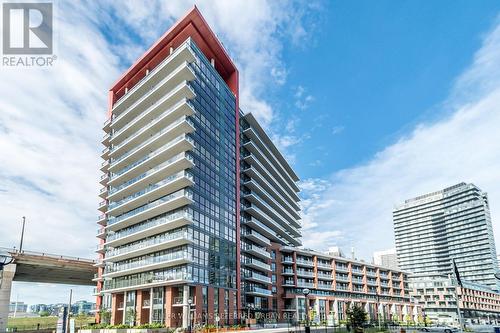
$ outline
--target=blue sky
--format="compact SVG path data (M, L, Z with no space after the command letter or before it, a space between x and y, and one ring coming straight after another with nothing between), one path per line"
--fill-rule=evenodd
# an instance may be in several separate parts
M313 1L280 2L262 1L197 1L199 8L221 39L240 69L242 110L255 113L301 176L304 245L321 250L337 244L347 251L353 246L358 257L369 260L373 251L393 247L392 206L409 197L439 189L462 181L473 182L489 192L495 235L500 238L500 157L498 153L500 112L500 3L493 1ZM180 1L134 2L56 2L56 67L47 69L0 69L0 152L0 200L2 208L0 246L15 246L18 242L21 215L28 219L25 247L32 250L88 257L94 256L98 193L100 139L106 112L107 91L116 78L193 4ZM66 301L68 287L16 283L14 295L29 303ZM78 288L77 297L91 299L88 288Z

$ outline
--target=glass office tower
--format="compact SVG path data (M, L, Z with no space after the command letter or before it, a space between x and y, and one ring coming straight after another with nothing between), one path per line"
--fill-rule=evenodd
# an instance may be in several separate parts
M421 276L446 276L453 273L452 260L455 260L462 279L478 283L499 291L498 281L493 275L498 272L498 266L487 194L472 184L461 183L442 190L407 200L395 208L393 216L397 253L400 268Z

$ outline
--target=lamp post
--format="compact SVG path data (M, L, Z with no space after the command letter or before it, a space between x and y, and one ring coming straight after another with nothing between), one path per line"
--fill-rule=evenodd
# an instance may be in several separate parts
M188 332L191 333L191 311L192 299L190 298L188 298L188 328Z
M302 291L302 292L305 297L305 302L306 320L305 333L310 333L309 319L309 315L308 311L309 309L308 298L307 296L309 295L310 291L308 288L304 288Z

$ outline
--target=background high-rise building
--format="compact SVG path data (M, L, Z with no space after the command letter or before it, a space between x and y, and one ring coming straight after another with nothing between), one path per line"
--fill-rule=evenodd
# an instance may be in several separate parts
M396 250L395 248L391 249L381 251L377 251L373 253L373 261L375 265L381 265L379 266L389 267L394 269L398 269L398 266Z
M445 276L452 273L452 260L455 260L462 279L481 284L496 290L500 290L498 281L493 275L499 271L492 228L487 194L472 184L461 183L442 190L409 199L394 209L393 217L398 263L401 269L420 275L436 276L441 275Z

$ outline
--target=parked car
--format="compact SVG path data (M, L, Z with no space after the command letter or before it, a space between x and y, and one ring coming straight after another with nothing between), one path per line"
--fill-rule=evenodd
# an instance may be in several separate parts
M424 327L420 329L421 331L426 332L430 332L449 333L454 333L459 331L459 329L455 327L449 326L427 326L429 327Z

